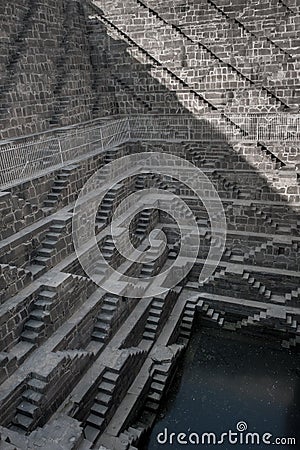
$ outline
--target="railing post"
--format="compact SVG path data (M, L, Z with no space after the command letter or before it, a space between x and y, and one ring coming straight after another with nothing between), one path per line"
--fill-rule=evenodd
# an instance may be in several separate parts
M103 153L104 150L103 135L101 124L100 126L100 133L101 147Z
M58 141L59 149L61 160L62 165L64 165L64 159L62 149L61 142L59 138Z
M131 139L131 131L130 120L128 116L127 119L127 123L128 137L129 142Z
M256 119L256 142L259 142L259 116L257 116Z

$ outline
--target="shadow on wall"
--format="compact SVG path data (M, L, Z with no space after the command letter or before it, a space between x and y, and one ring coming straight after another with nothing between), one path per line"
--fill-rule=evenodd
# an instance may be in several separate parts
M20 95L5 117L16 114L12 127L3 137L9 137L11 132L22 134L48 128L55 115L58 125L64 125L105 114L102 105L102 96L111 100L115 108L108 110L110 114L149 114L155 116L164 114L183 115L193 118L196 122L198 130L207 129L207 120L196 118L196 114L205 114L215 110L204 100L194 94L189 87L176 80L168 73L161 73L162 69L149 62L142 64L130 46L119 39L112 38L105 31L105 27L96 19L85 20L81 17L89 31L87 37L89 47L84 55L86 64L77 61L78 51L82 56L83 48L66 42L68 37L62 35L62 29L68 26L65 22L60 31L61 43L68 46L67 54L70 58L63 69L51 85L51 96L53 103L43 102L42 108L50 107L46 112L43 108L36 116L18 114L18 101L24 102L24 112L31 109L27 96ZM292 186L288 176L281 178L278 174L277 160L273 159L271 151L256 143L234 144L229 143L226 135L211 127L211 136L209 142L205 141L199 131L197 137L197 142L174 145L170 142L150 143L143 143L142 148L148 151L154 150L174 152L187 158L203 169L213 180L224 203L228 203L232 200L237 201L236 209L227 212L230 220L235 220L234 225L237 231L245 229L245 221L253 224L253 218L259 217L266 235L281 234L283 227L290 235L299 236L297 225L297 214L283 196L295 195L294 200L298 200L297 185ZM18 57L14 64L10 58L9 67L19 68L14 83L18 81L24 90L27 80L27 74L24 81L20 75L27 62ZM285 277L273 276L272 285L283 290ZM14 38L24 37L31 27L17 31ZM248 235L244 232L244 238L237 236L236 243L239 247L243 246L242 240L248 241ZM238 129L222 115L222 123L229 128ZM36 128L31 128L36 119L42 115L46 120L36 124ZM34 82L28 84L28 93L33 92L36 86ZM57 5L57 1L51 1L49 11L54 11ZM65 2L61 5L65 8L72 3L79 8L79 2ZM33 29L35 12L31 17L26 16ZM83 91L89 82L90 97ZM54 104L58 100L61 109L55 109ZM274 179L279 178L279 185L272 185ZM291 186L296 190L294 194L287 191ZM57 88L60 77L64 87ZM281 204L268 204L268 201L277 201ZM41 91L37 90L36 95L41 97ZM81 89L73 88L73 83ZM67 104L63 104L65 96ZM105 78L106 84L101 84ZM83 38L81 33L78 40Z

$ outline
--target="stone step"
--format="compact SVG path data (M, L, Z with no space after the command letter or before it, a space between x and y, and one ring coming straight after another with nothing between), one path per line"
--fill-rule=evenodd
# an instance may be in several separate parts
M189 341L189 340L191 333L191 332L187 330L183 330L181 329L180 333L180 337L188 341Z
M104 343L107 337L107 335L101 332L97 331L93 331L92 335L91 336L92 339L100 342Z
M238 263L243 263L244 259L244 257L239 255L232 255L230 258L231 261Z
M55 240L46 239L42 242L42 246L45 248L52 249L54 249L57 242L57 240Z
M118 297L107 297L105 298L105 302L106 304L110 304L116 306L117 306L120 300Z
M49 322L50 320L50 315L48 311L47 310L39 309L33 309L35 310L31 311L29 317L37 321L45 322Z
M36 333L38 333L44 329L45 328L45 324L43 322L36 320L28 320L27 322L26 320L24 327L26 330L33 331Z
M27 416L23 414L18 413L13 420L13 422L14 424L22 429L27 431L31 426L32 424L32 418Z
M35 302L35 308L41 310L50 310L53 303L49 300L40 299Z
M181 330L184 331L189 331L189 333L192 329L192 324L182 323L181 326Z
M151 304L151 310L152 308L157 309L161 312L164 306L164 302L163 301L161 302L157 300L154 300Z
M91 413L101 417L104 417L107 411L108 411L108 407L104 405L98 403L94 403L91 409Z
M154 269L146 269L143 267L140 273L141 276L146 277L151 277Z
M104 313L100 313L98 317L99 320L105 323L110 324L113 317L113 315L111 314Z
M17 407L17 412L29 417L33 419L37 416L40 410L38 406L26 401L22 401Z
M27 382L28 388L36 392L38 392L42 394L46 391L47 387L47 384L43 381L36 378L32 378Z
M102 255L106 260L110 260L113 256L113 252L109 250L110 251L108 251L103 248L102 247L102 252L101 250Z
M58 238L59 240L60 235L59 233L53 232L48 232L46 235L46 239L49 240L57 242Z
M44 202L45 207L52 208L53 208L57 205L57 201L55 200L46 199Z
M104 419L98 415L92 414L91 414L87 417L86 422L86 424L91 425L91 426L96 428L96 429L100 430L104 422Z
M100 332L107 335L110 330L110 328L108 324L104 322L100 321L97 321L94 327L94 331Z
M152 332L155 332L157 328L157 325L149 323L146 323L145 328L145 330Z
M193 316L187 316L185 315L182 320L182 323L188 324L192 324L193 322Z
M42 265L46 266L50 259L49 257L39 256L37 256L33 261L34 264Z
M159 393L157 394L162 394L164 389L164 385L160 383L156 382L152 382L151 384L151 388L153 391Z
M47 197L47 200L55 200L56 202L60 202L59 201L61 197L60 193L54 192L50 193L49 193Z
M63 184L65 185L55 185L52 187L52 191L57 194L59 195L59 199L61 199L62 195L63 191L64 193L65 187L67 183Z
M146 401L145 405L145 409L148 410L150 410L152 412L157 413L158 407L159 409L159 404L155 402L150 401Z
M52 300L56 298L57 296L57 292L53 291L51 291L46 289L41 291L40 291L38 295L39 295L39 299L46 300Z
M147 231L143 228L139 226L140 227L137 227L135 232L137 233L135 234L145 234L145 231Z
M95 398L95 401L106 406L108 406L112 400L112 396L108 395L104 393L98 393Z
M106 212L111 210L112 208L112 204L104 204L102 203L100 210L102 212Z
M160 317L162 310L157 310L159 309L152 308L152 306L151 306L149 314L149 318L150 316L153 317Z
M61 234L65 229L66 228L66 224L65 223L63 224L59 223L55 223L50 226L51 233L52 232Z
M45 273L47 271L47 267L44 265L33 264L31 265L26 266L26 270L27 270L31 273L33 280L34 280Z
M51 247L52 248L42 246L37 252L38 256L40 257L44 257L48 259L50 259L53 255L55 252L55 248Z
M159 323L160 319L160 317L156 317L156 316L149 315L148 319L147 320L148 323L157 325Z
M154 340L156 335L155 334L155 333L147 331L144 331L143 336L144 339L153 341Z
M32 344L36 344L38 341L39 336L38 335L37 333L32 331L26 330L21 333L21 340L32 343Z
M107 394L112 394L115 388L115 385L106 381L102 381L99 386L98 389L98 391L103 392Z
M26 401L35 405L37 405L41 402L42 396L42 394L31 389L27 389L22 395L22 398Z
M160 383L165 384L167 380L167 375L163 374L155 373L153 377L153 381L156 381Z
M114 312L117 309L115 305L107 304L104 303L101 308L101 312L102 311L105 313L110 313L110 314Z
M103 380L106 380L111 383L116 383L119 377L119 374L114 372L106 371L103 376Z
M161 395L160 394L156 392L153 392L148 395L148 399L152 401L153 402L160 402Z

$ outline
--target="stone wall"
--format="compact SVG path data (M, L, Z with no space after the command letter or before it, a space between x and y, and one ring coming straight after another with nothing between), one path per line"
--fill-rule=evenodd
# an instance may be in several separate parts
M4 36L1 54L1 102L0 121L2 130L0 138L5 139L40 132L54 126L67 125L84 121L109 113L113 114L114 96L110 89L105 87L107 78L97 65L102 59L102 52L98 53L98 59L93 58L92 42L95 38L88 22L81 2L70 0L52 0L45 2L41 0L29 0L25 2L17 0L12 3L1 6L0 19L4 29ZM97 28L97 39L101 40L105 34L104 30ZM99 102L100 108L94 108L95 102ZM102 109L101 99L102 93L104 109Z

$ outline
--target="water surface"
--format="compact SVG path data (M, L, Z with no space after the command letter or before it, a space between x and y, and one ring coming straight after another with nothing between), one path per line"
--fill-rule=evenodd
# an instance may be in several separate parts
M174 443L170 444L170 433L175 432L176 436L172 438L174 442L180 432L188 434L195 432L200 435L205 432L214 432L220 440L221 434L230 431L237 432L237 423L244 421L247 425L248 431L238 434L238 440L248 432L267 433L274 435L267 439L271 442L277 437L295 437L299 445L273 445L271 448L281 449L300 449L300 372L299 357L296 353L285 350L263 338L253 338L234 332L211 328L203 328L199 325L194 331L190 343L162 409L148 442L143 448L148 450L169 449L221 448L226 449L247 449L270 448L261 441L260 445L244 444L230 444L225 436L223 445L199 445ZM162 443L168 435L166 444L157 443L157 435L162 432L160 438ZM191 436L192 442L195 442L195 437Z

